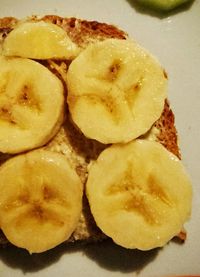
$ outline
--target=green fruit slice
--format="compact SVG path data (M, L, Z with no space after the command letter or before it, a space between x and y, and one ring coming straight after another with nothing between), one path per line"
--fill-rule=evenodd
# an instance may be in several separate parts
M190 0L137 0L137 2L142 4L148 7L156 10L165 11L169 11L187 2L192 1Z

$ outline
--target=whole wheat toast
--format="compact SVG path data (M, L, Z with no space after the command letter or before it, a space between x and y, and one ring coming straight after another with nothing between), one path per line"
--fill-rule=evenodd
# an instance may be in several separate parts
M46 145L44 147L49 150L59 152L65 155L80 177L84 185L86 181L88 172L88 166L92 160L96 159L102 150L108 147L94 140L88 139L73 125L67 107L66 108L66 113L65 120L60 130L54 138ZM61 27L66 31L68 35L79 47L84 48L95 41L110 38L126 39L128 36L125 32L112 25L101 23L94 21L88 21L75 18L64 18L52 15L48 15L41 18L35 16L25 19L26 20L37 21L42 20L53 23ZM161 116L154 124L146 136L149 136L162 144L179 158L181 158L177 140L177 133L174 122L174 115L170 107L168 100L166 99L163 111ZM97 227L91 214L89 206L86 198L84 195L83 202L83 208L80 220L76 229L70 238L67 242L82 241L99 241L106 238L106 237ZM47 67L62 80L67 95L67 89L63 80L65 74L69 65L69 61L48 60L40 62ZM16 26L19 21L18 19L11 17L8 17L0 19L0 44L11 30ZM0 233L0 244L4 245L8 243L8 242L3 233ZM0 163L9 158L9 155L0 154ZM185 238L185 233L181 232L178 236L184 240Z

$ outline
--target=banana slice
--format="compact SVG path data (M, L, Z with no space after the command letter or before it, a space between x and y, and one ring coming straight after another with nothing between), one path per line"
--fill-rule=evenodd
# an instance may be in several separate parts
M37 253L45 251L52 248L68 239L76 227L79 219L82 207L82 186L79 178L75 171L70 166L68 162L63 155L43 150L37 150L12 158L5 163L0 169L0 225L2 230L9 241L16 246L27 249L31 253Z
M113 239L118 244L126 248L145 250L163 246L172 238L180 232L184 223L189 217L191 209L191 200L192 194L190 181L184 169L182 164L178 158L166 150L163 146L156 142L143 140L139 139L125 145L114 145L102 152L96 162L91 166L86 187L86 191L92 213L98 226L105 234Z
M166 97L166 87L167 81L163 70L155 58L133 41L112 39L108 39L104 41L95 43L86 48L71 64L68 71L67 76L68 96L67 100L72 117L75 123L87 137L98 140L103 143L125 143L145 133L160 116L164 105L164 100Z
M7 153L17 153L38 147L46 143L55 135L63 121L64 103L63 86L61 81L45 67L34 61L20 58L6 58L0 55L0 152Z
M60 27L54 24L41 21L37 22L26 22L19 25L12 31L8 35L5 39L3 45L3 55L8 56L16 56L29 58L36 59L72 59L79 54L80 50L76 44L72 42L65 31Z

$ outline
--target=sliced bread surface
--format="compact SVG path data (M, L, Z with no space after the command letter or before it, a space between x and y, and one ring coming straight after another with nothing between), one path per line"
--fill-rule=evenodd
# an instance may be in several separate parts
M84 186L87 179L89 164L98 157L102 150L109 146L87 138L73 125L67 107L66 108L66 113L65 120L61 128L55 137L46 145L43 147L49 150L59 152L66 156L80 177ZM54 15L47 15L43 17L39 17L35 16L24 19L22 21L39 21L41 20L55 24L63 28L71 39L75 43L81 48L85 48L91 43L109 38L125 39L129 38L127 34L114 25L79 19L73 17L65 18ZM152 139L158 141L179 158L181 158L177 140L177 131L175 125L175 119L168 100L166 99L163 111L160 118L156 121L149 132L144 135L147 139ZM99 241L106 238L96 225L91 213L86 197L84 195L83 202L83 208L80 220L76 229L69 240L66 242L83 241ZM69 61L48 60L41 63L47 67L63 81L69 65ZM10 31L14 29L22 20L18 19L11 17L0 18L0 45ZM0 233L0 244L7 244L8 242L3 233ZM0 162L2 162L10 157L9 155L0 154ZM65 85L65 92L67 95L67 89ZM178 235L182 238L186 237L182 235Z

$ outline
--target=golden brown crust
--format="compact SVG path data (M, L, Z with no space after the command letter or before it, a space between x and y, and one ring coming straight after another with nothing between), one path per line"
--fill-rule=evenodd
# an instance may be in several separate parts
M177 135L177 131L175 125L175 120L174 115L171 109L168 101L166 99L164 109L161 116L156 122L154 125L155 127L159 129L160 132L159 133L157 136L159 142L164 146L171 152L176 155L180 160L181 158L181 156L180 151L178 146Z
M19 21L15 18L11 17L5 17L0 19L0 44L7 35L14 27L17 23Z
M56 136L44 147L52 151L60 152L65 155L80 177L84 185L87 178L88 163L92 160L96 159L101 151L107 146L93 140L88 139L78 130L76 128L71 121L69 113L67 111L65 122ZM42 20L56 24L64 29L73 41L83 48L85 48L88 44L98 40L103 40L107 38L127 39L127 34L113 25L111 25L94 21L88 21L75 18L64 18L53 15L48 15L40 18L34 16L27 19L28 20L35 21ZM174 116L167 100L165 103L163 112L160 119L153 125L160 130L157 136L157 140L165 146L170 151L180 158L180 154L177 142L177 134L174 122ZM75 241L79 240L95 241L105 239L106 237L97 227L91 214L89 206L86 197L83 198L83 211L77 228L68 241ZM63 81L63 76L61 75L66 73L68 66L68 62L64 61L47 61L44 65L48 67L51 70ZM17 19L10 17L0 19L0 40L4 38L14 27L19 22ZM7 241L4 235L0 235L0 244L5 244ZM0 154L0 163L4 158Z
M100 23L96 21L90 21L78 19L73 17L71 18L63 18L58 16L52 15L47 15L42 18L42 20L56 24L64 29L73 41L79 45L81 47L85 47L86 45L94 40L102 40L108 38L113 38L124 39L127 37L125 33L113 25L109 25L104 23Z
M1 18L0 21L0 28L1 30L5 28L7 28L11 30L16 24L18 21L19 20L13 17L3 17L5 18Z

